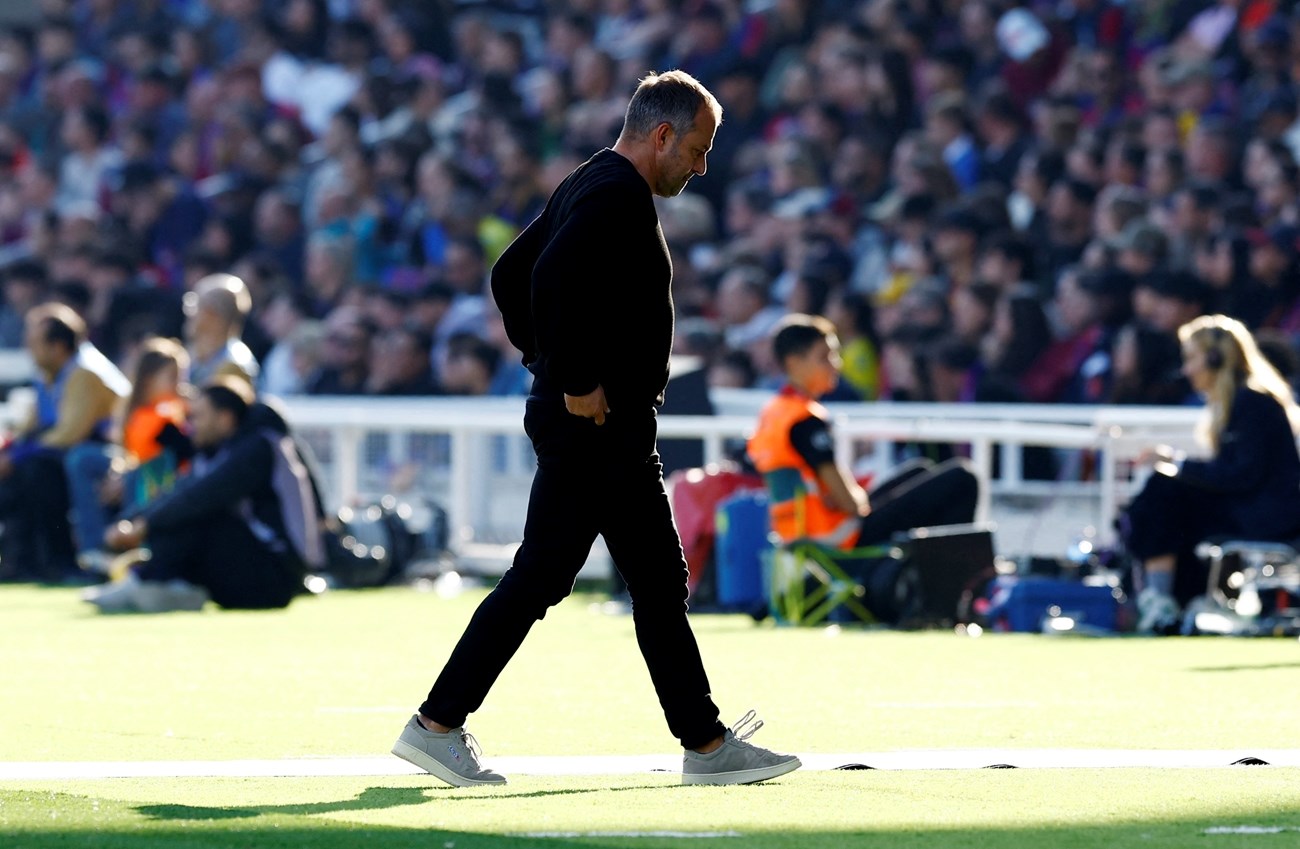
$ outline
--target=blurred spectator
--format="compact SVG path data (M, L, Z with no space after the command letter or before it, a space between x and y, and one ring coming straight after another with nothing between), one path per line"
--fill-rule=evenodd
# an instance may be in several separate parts
M122 163L122 154L109 144L110 118L103 108L95 105L85 105L68 111L63 114L60 132L61 142L67 151L62 159L55 210L65 213L81 205L105 206L111 178Z
M996 304L990 333L982 340L981 353L989 380L998 382L1005 387L1014 387L1013 393L1023 400L1028 400L1021 381L1052 342L1053 334L1051 323L1043 304L1033 293L1021 291L1002 296Z
M256 314L255 318L272 342L269 352L261 361L257 386L259 394L280 397L302 393L305 388L302 377L294 362L294 338L299 328L312 317L313 311L310 299L286 285L272 294L266 307Z
M1251 333L1237 321L1218 315L1204 315L1179 328L1184 373L1193 388L1205 398L1204 418L1196 434L1209 456L1188 458L1164 445L1143 450L1137 461L1154 469L1116 521L1125 547L1137 563L1139 631L1158 634L1178 633L1182 606L1206 589L1205 565L1192 555L1196 543L1219 534L1249 539L1291 539L1300 529L1300 458L1296 450L1296 430L1300 417L1290 387L1260 352Z
M227 609L282 609L303 592L303 576L324 566L319 494L282 418L273 408L257 403L251 385L228 375L203 386L190 404L191 442L196 452L184 481L137 513L111 526L104 540L109 549L123 551L145 546L150 556L133 567L122 580L94 589L86 598L102 612L154 612L200 608L209 600Z
M189 381L199 387L219 375L236 376L255 386L259 377L260 366L249 348L240 338L251 309L251 297L242 279L229 274L216 274L200 279L194 291L185 296L185 340L190 359Z
M3 271L3 304L0 308L0 346L11 348L20 347L24 339L24 321L27 313L45 298L47 281L45 266L39 262L27 260L16 262Z
M370 369L370 352L374 328L354 305L340 305L325 318L319 369L307 385L307 393L315 395L351 395L364 393Z
M481 396L489 394L501 357L499 349L475 334L467 332L453 334L448 341L446 359L440 376L443 387L448 394Z
M1168 334L1176 333L1177 329L1205 311L1210 299L1206 288L1198 278L1188 272L1164 271L1139 278L1133 296L1134 315L1139 320L1159 331Z
M1096 403L1103 396L1109 380L1109 340L1095 292L1084 279L1089 273L1079 266L1069 266L1060 274L1053 303L1054 339L1019 379L1027 400L1038 402Z
M118 405L130 392L130 380L86 339L85 323L68 307L48 302L31 309L25 318L26 346L38 373L35 383L36 402L27 421L17 428L0 454L0 515L4 520L4 558L15 564L18 572L34 579L57 582L81 575L75 556L77 541L68 522L71 499L67 469L76 470L84 456L110 457L111 421Z
M862 400L874 400L880 396L880 347L875 319L875 311L870 295L840 288L828 299L826 317L832 322L839 340L842 365L840 378L853 388Z
M771 277L756 263L733 266L725 271L717 284L716 305L717 313L728 346L739 349L745 348L757 342L765 342L772 327L786 311L771 301Z
M496 396L527 396L531 391L534 375L524 366L518 351L507 337L500 311L495 302L490 300L486 313L486 340L499 351L498 362L487 393Z
M428 333L409 326L398 326L380 332L372 338L370 360L371 365L365 385L365 393L380 395L435 395L444 393L432 370L432 339Z
M1136 322L1129 322L1116 333L1112 352L1113 380L1105 402L1115 404L1150 404L1159 405L1192 403L1196 397L1181 370L1181 355L1177 337Z
M315 317L323 317L343 303L354 283L354 253L352 240L347 235L339 235L323 231L318 231L310 236L305 245L305 258L304 279L306 290L313 302L313 313Z
M709 363L706 380L710 388L752 388L756 385L757 373L749 353L742 350L728 349L723 351Z
M188 402L182 394L182 384L188 373L189 357L178 341L158 336L144 340L134 358L130 395L115 417L119 433L114 446L121 449L111 457L101 452L70 451L67 466L78 549L78 563L89 572L108 575L113 555L103 547L103 538L112 514L141 508L172 486L187 456L178 446L177 438L185 430Z
M979 0L962 4L666 2L531 4L525 13L496 4L331 0L111 3L42 2L33 27L0 26L0 268L6 269L0 344L20 345L22 314L46 297L75 306L104 355L125 364L144 337L181 333L180 297L204 277L228 272L245 280L253 304L241 338L257 359L268 359L278 341L279 382L312 369L321 326L267 338L262 317L283 284L311 302L310 320L323 321L344 304L360 303L381 331L408 319L435 338L434 372L445 364L448 339L462 331L492 340L494 317L481 298L487 273L509 239L540 212L546 195L587 149L611 144L624 103L617 93L650 67L682 63L717 91L726 110L705 175L660 211L672 250L678 327L694 316L719 321L753 362L759 387L780 380L761 333L786 311L831 312L846 289L869 301L869 333L893 346L943 331L983 350L1004 349L980 282L1010 293L1031 282L1041 305L1050 305L1062 270L1070 266L1141 279L1185 271L1206 290L1204 300L1165 299L1170 316L1217 309L1300 347L1300 286L1292 228L1300 226L1300 143L1295 28L1289 5L1076 3L1050 7ZM1113 329L1133 310L1147 323L1164 278L1139 286L1104 285L1103 325ZM904 391L849 364L842 384L865 398ZM496 375L500 391L527 391L528 374L508 355ZM736 274L755 278L750 293L737 292ZM840 325L846 352L856 343Z

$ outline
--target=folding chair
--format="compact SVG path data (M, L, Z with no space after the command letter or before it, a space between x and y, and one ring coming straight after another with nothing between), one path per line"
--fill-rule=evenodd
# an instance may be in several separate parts
M881 561L899 561L902 557L901 548L891 545L873 545L844 550L832 548L811 540L803 540L786 543L774 540L774 547L765 552L769 608L775 620L782 624L812 626L828 620L880 625L888 617L880 615L881 607L866 578L866 572L889 567Z
M771 532L772 548L764 553L765 582L771 615L780 624L811 626L827 621L843 621L875 625L883 621L868 579L871 573L882 566L882 561L901 562L902 552L898 546L886 544L842 549L806 538L785 541ZM769 499L779 502L793 502L798 526L803 529L803 502L807 493L802 477L796 468L772 470L763 476Z
M1223 633L1239 635L1251 635L1300 632L1300 609L1296 600L1300 595L1300 539L1286 542L1214 537L1200 543L1194 551L1209 567L1205 594L1189 605L1183 627L1183 633Z

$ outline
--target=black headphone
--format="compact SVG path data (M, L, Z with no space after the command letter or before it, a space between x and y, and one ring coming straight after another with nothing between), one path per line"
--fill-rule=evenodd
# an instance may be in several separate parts
M1204 352L1204 363L1206 368L1216 371L1224 367L1224 355L1221 347L1228 334L1221 328L1215 327L1211 328L1212 343Z

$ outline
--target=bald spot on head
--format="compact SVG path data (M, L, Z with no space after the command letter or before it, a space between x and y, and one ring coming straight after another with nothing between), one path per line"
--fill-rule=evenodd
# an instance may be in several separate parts
M251 296L246 285L240 278L233 275L221 273L210 275L201 279L196 286L197 308L211 313L229 326L241 327L251 310Z

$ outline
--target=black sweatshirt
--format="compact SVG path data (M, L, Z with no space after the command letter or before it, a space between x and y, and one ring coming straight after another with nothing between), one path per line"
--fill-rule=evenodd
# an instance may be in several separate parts
M491 289L510 341L523 353L523 361L535 375L533 394L541 397L583 396L603 386L611 412L646 410L663 403L674 330L671 291L672 267L650 188L628 159L606 147L574 170L554 191L542 213L515 238L492 268Z

